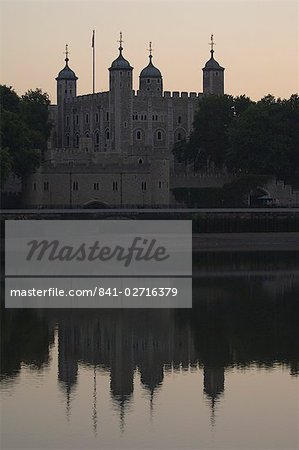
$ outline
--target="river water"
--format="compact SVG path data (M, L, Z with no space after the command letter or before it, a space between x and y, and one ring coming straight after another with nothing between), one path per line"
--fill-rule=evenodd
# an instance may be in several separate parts
M234 449L239 450L260 449L298 449L298 431L299 405L298 400L299 344L299 252L212 252L195 254L193 260L193 310L2 310L2 353L1 380L2 408L2 449L182 449Z

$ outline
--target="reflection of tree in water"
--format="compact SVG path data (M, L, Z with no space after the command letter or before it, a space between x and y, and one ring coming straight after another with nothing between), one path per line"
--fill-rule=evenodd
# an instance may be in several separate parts
M40 370L49 364L49 346L53 344L54 336L53 327L49 326L47 318L34 310L6 309L2 305L1 310L1 379L12 380L18 375L21 369L21 363L25 364L35 369Z
M278 363L288 366L292 375L297 375L299 355L295 344L299 341L298 320L298 285L290 284L284 291L280 289L275 297L269 289L264 289L262 278L242 279L211 278L193 280L194 305L192 310L56 310L43 311L43 314L28 310L19 311L7 310L2 312L5 322L3 343L4 351L2 374L7 377L14 377L23 363L39 368L48 363L49 355L49 346L53 341L53 328L57 323L58 343L58 381L66 396L67 410L69 415L71 394L77 383L78 368L81 363L93 367L94 387L92 418L95 431L97 422L96 399L96 374L98 367L109 372L111 397L120 414L121 427L123 427L125 414L131 403L134 386L134 375L137 370L151 407L166 374L170 371L177 371L191 367L203 367L204 392L211 406L211 419L214 424L216 406L224 392L225 370L233 366L246 367L253 365L272 367Z

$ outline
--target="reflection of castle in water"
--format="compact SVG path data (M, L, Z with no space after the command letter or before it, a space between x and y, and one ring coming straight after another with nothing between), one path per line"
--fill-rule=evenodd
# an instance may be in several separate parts
M134 373L138 370L143 388L148 392L148 396L151 407L155 393L162 384L165 374L171 371L175 372L188 369L201 367L200 355L194 344L194 340L188 322L183 325L174 318L176 314L173 310L147 311L128 311L99 312L91 321L89 315L84 319L80 314L60 320L58 331L58 347L59 357L58 378L65 390L68 400L71 391L77 381L78 367L80 363L91 366L103 368L110 372L110 387L112 400L119 408L122 421L126 406L130 402L134 388ZM204 391L211 404L213 410L216 401L224 390L224 366L217 367L207 366L204 370Z
M5 348L2 364L2 375L7 379L14 379L21 369L21 362L39 367L49 364L49 348L53 341L53 331L57 323L58 345L58 375L59 383L66 395L67 413L70 414L71 399L77 383L80 363L93 369L94 385L92 413L95 430L97 418L97 373L105 371L110 374L110 390L112 401L118 409L123 427L125 413L131 401L137 374L146 393L151 408L167 373L203 369L203 390L211 410L211 422L214 423L216 406L224 394L225 373L233 367L249 367L254 366L271 368L279 364L289 368L291 376L298 375L299 354L295 344L299 341L298 318L298 298L299 288L298 277L291 275L292 282L272 283L270 288L263 278L236 278L232 279L218 278L198 278L193 280L193 310L87 310L57 311L51 310L37 314L33 311L4 310L5 320ZM199 378L198 393L201 388Z

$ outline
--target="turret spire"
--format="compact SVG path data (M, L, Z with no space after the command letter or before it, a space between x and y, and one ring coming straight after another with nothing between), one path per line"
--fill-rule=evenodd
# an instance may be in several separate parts
M211 56L213 59L214 50L214 46L216 45L214 41L214 36L215 35L211 34L211 40L209 44L211 48L210 53L211 51Z
M120 45L119 47L120 55L122 52L123 48L122 43L123 45L123 35L121 31L120 33L120 37L119 41L118 41Z
M65 60L65 61L67 65L69 60L68 55L69 55L68 44L66 44L65 50L64 54L66 55Z
M152 56L153 58L152 53L153 49L152 48L152 41L149 42L149 47L148 52L149 50L149 57L151 63Z

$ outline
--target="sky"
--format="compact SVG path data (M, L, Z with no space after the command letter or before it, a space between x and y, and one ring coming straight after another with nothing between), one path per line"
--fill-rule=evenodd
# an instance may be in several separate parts
M66 0L62 2L54 0L23 1L0 0L0 36L1 40L0 67L0 82L14 88L20 96L29 89L40 88L49 94L52 102L56 103L56 83L55 78L64 65L64 50L67 42L70 50L69 64L79 78L77 90L78 95L92 93L92 50L91 45L92 29L96 32L96 92L108 90L109 73L107 69L118 54L119 31L123 33L125 57L133 67L134 89L138 90L139 72L147 65L149 41L153 43L153 62L162 72L164 90L173 91L202 92L202 68L210 56L210 35L214 33L215 47L215 58L225 69L225 92L234 95L245 94L256 100L270 93L277 97L287 98L298 91L299 77L299 32L299 2L286 0L234 1L169 0L133 1L80 1Z

